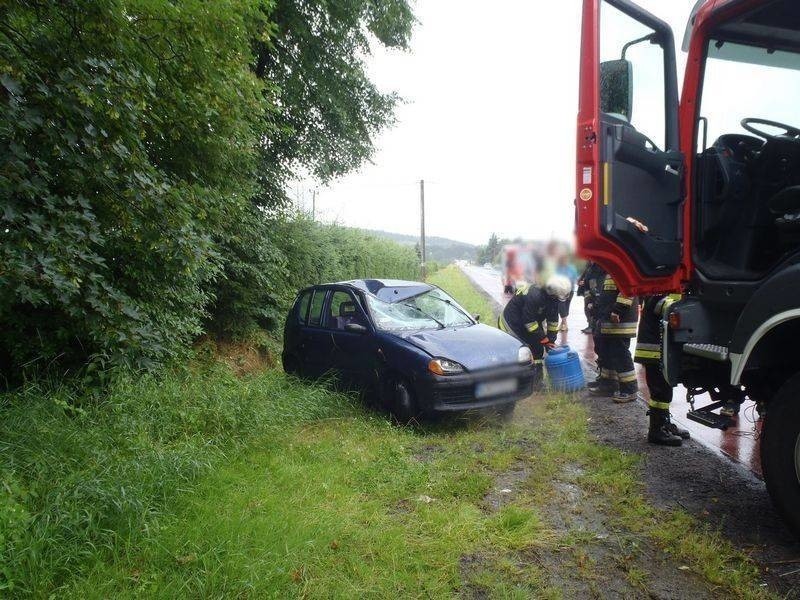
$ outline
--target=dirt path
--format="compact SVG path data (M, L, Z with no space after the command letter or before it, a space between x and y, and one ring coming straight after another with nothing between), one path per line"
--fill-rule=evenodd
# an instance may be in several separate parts
M712 529L719 531L737 547L750 554L760 565L771 590L784 598L800 598L800 545L786 529L773 509L763 483L742 466L711 453L697 442L690 442L679 449L655 447L645 442L646 420L642 407L637 404L616 405L611 400L586 396L581 399L589 408L592 415L590 430L600 441L625 451L642 455L641 473L649 496L656 505L682 508Z

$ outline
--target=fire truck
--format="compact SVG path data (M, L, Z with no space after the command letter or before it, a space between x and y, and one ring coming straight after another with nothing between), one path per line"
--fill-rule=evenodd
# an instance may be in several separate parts
M682 294L662 318L662 372L672 385L683 384L691 393L709 392L713 404L688 413L690 418L713 427L726 427L725 419L713 410L726 395L745 395L756 403L762 420L760 447L764 479L775 507L795 533L800 534L800 250L800 3L796 0L700 0L693 9L682 44L685 54L677 54L671 27L630 0L583 0L576 178L576 235L581 255L602 264L626 295ZM684 75L680 95L677 74L680 60ZM674 11L675 1L662 6Z

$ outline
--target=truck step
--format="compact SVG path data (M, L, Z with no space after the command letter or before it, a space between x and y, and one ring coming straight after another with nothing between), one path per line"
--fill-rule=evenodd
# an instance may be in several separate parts
M686 344L682 347L684 353L720 362L727 362L729 355L729 351L727 347L719 345L709 344Z
M722 402L715 402L705 407L687 412L687 418L693 421L708 427L716 429L725 430L734 424L733 420L730 417L712 412L714 410L721 407L724 403Z

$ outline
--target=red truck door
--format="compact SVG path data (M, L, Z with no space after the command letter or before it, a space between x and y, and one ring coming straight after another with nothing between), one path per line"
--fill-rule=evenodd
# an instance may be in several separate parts
M580 254L605 266L625 293L640 294L679 290L684 273L683 222L683 184L684 158L680 150L678 115L679 108L674 38L669 25L627 0L583 0L583 14L577 147L576 233Z

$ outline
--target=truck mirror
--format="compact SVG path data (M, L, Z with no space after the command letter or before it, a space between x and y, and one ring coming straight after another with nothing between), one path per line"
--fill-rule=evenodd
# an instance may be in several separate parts
M632 64L625 59L618 59L600 63L600 110L604 113L623 118L630 123L633 103L633 74Z

